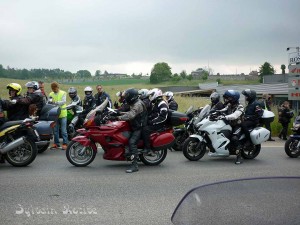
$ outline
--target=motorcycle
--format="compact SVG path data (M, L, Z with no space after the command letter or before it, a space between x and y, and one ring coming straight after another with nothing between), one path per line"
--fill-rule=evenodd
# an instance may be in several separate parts
M295 119L292 129L293 133L285 143L285 151L288 156L292 158L296 158L300 156L300 115L298 115Z
M4 157L7 161L9 163L14 166L19 167L26 166L33 162L37 155L37 148L35 142L39 142L39 136L34 127L35 119L31 119L27 119L18 121L12 121L6 122L0 126L0 158Z
M241 149L237 149L235 145L230 141L232 136L232 128L227 120L217 118L223 113L219 112L212 113L197 124L198 128L197 133L192 135L184 142L183 147L183 153L186 158L192 161L196 161L202 158L206 152L207 147L210 151L210 156L214 157L215 156L227 157L230 155L237 155L236 164L240 164L240 158L249 159L253 159L257 157L260 152L261 148L261 143L267 141L270 135L270 131L262 127L257 127L248 131L250 131L251 145L245 145L247 139L240 128L233 134L238 137L242 147ZM266 118L272 117L275 115L270 111L264 110L263 116L261 117Z
M188 119L182 128L178 127L174 128L175 143L172 147L173 150L177 151L181 151L182 149L182 145L187 138L191 135L195 133L197 129L196 125L209 113L210 107L208 104L207 106L199 108L194 110L192 105L185 113L186 115L187 113Z
M83 107L76 104L70 104L66 107L67 109L67 127L68 139L70 140L77 135L76 130L82 128L83 125L81 120L79 118L80 115L83 111Z
M129 123L125 121L115 121L113 122L109 120L110 116L116 112L112 109L108 108L104 112L104 109L108 102L107 98L102 104L91 111L89 113L86 117L84 124L84 129L77 130L78 136L74 137L68 145L66 152L66 157L70 163L76 166L81 167L89 165L94 159L98 151L97 144L100 144L104 152L103 157L106 160L113 160L122 161L131 160L125 157L131 130ZM149 153L143 153L139 151L139 160L143 162L146 165L157 165L164 161L167 155L167 149L173 145L175 138L173 135L173 125L177 126L184 123L188 119L185 114L174 111L169 119L170 124L166 125L164 129L158 130L152 134L150 138L151 140L152 151ZM141 139L138 144L138 150L143 149L143 142Z
M300 218L299 211L294 209L299 209L300 205L300 177L260 177L256 178L247 178L235 180L229 180L206 184L191 189L180 201L172 215L171 220L174 225L184 225L213 224L215 225L222 224L262 224L266 225L283 224L299 224Z

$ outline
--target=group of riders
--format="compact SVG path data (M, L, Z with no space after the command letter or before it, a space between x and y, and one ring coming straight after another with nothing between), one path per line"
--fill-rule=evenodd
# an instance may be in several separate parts
M150 138L151 133L164 127L167 122L169 110L177 111L178 105L174 98L174 94L169 91L163 93L161 89L155 88L150 90L146 89L137 89L131 88L117 93L118 101L113 104L116 109L116 114L110 116L110 121L119 120L127 121L131 124L132 133L129 142L129 147L125 154L132 159L131 167L125 171L129 173L138 171L138 153L137 143L142 138L144 142L144 146L143 153L151 153ZM211 112L217 111L221 111L223 115L218 118L227 120L232 127L233 134L238 128L242 130L248 140L246 144L251 145L249 129L254 127L258 124L263 112L261 105L256 99L256 91L249 89L241 91L247 102L246 108L239 102L240 96L240 92L233 90L227 90L223 95L224 104L221 101L219 93L213 92L210 96L211 104ZM9 91L9 100L0 100L0 125L5 122L3 110L7 112L7 120L21 120L33 115L38 115L47 100L47 96L39 87L39 82L31 81L24 84L27 88L27 92L25 96L21 96L22 86L16 83L11 83L6 86ZM93 89L89 86L84 89L85 97L83 103L77 93L77 89L74 87L69 88L68 93L71 100L71 105L75 105L83 108L82 112L79 116L79 118L73 119L69 126L74 127L76 122L82 122L86 115L94 108L99 105L107 98L109 98L109 103L106 107L112 107L112 103L108 94L99 90L103 87L98 84L97 88L99 92L93 96ZM233 135L231 141L236 142L236 146L240 145L238 138Z

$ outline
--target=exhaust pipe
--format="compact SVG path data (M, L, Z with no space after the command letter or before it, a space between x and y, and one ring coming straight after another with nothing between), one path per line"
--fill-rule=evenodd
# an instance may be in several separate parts
M16 148L25 143L25 139L26 138L22 137L20 138L19 138L8 144L1 148L0 149L0 153L3 154L7 153L7 152Z

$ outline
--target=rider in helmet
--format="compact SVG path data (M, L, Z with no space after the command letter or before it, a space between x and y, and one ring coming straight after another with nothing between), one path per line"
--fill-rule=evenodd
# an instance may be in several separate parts
M27 88L27 92L26 97L19 99L16 104L21 104L26 105L30 108L35 108L36 110L36 112L29 112L30 115L35 115L39 116L40 112L42 108L45 104L44 99L44 97L40 89L39 90L39 86L38 82L34 81L29 81L31 82L27 82L25 85Z
M152 107L149 97L149 90L147 89L141 89L138 91L139 97L144 103L147 109L148 114L151 110L151 105Z
M115 110L116 108L118 112L126 112L130 110L130 108L129 104L126 103L125 96L124 97L125 91L120 91L116 93L116 95L118 98L118 102L115 102L114 104ZM121 104L119 107L119 103Z
M85 95L83 102L83 111L80 116L82 120L83 119L84 121L84 119L89 112L96 106L96 102L94 97L93 94L93 90L90 86L86 86L88 87L85 87L84 91Z
M71 99L71 103L66 107L68 110L72 110L74 116L68 127L69 131L72 133L76 132L75 131L75 128L74 128L78 122L79 118L78 114L77 113L78 111L82 111L82 102L80 98L77 93L77 89L74 87L70 87L68 90L68 94Z
M129 112L124 112L121 116L113 117L110 118L113 120L120 120L129 121L132 131L129 141L129 153L126 153L126 155L131 157L132 161L132 164L129 169L126 170L127 173L130 173L138 171L138 166L137 162L138 158L138 151L137 144L140 139L142 130L142 127L145 126L147 119L147 110L145 105L142 100L139 99L138 90L133 88L130 88L124 92L124 98L127 104L129 104L130 108Z
M4 110L2 106L2 103L3 105L1 98L0 101L0 127L5 121L5 117Z
M224 104L220 101L220 94L216 92L214 92L210 95L211 105L211 109L212 111L219 110L220 110L224 108Z
M263 111L261 107L261 105L256 99L256 91L250 89L246 89L242 91L242 93L245 97L245 99L247 103L247 105L245 109L244 120L242 124L241 125L243 131L245 135L248 140L246 143L246 147L247 146L251 144L250 139L250 134L249 130L250 128L254 128L259 122L259 120L261 117L263 113Z
M167 104L168 102L169 109L176 111L178 110L178 105L174 98L174 96L173 92L169 91L166 92L162 95L165 96L166 96Z
M238 132L241 125L242 119L242 117L244 113L244 109L243 105L239 103L240 95L238 91L232 90L226 90L223 95L224 103L227 106L219 111L222 112L226 115L224 116L219 116L218 120L219 119L223 119L228 121L232 128L232 136L231 140L234 146L238 146L235 148L239 149L240 147L239 138L240 132ZM210 156L228 156L230 152L226 151L221 151L213 153L209 153Z
M142 134L144 142L144 147L145 147L143 152L147 152L146 153L151 151L150 141L150 137L151 133L162 128L166 123L167 122L168 114L169 109L168 104L163 98L163 94L161 90L156 88L155 88L149 91L149 98L151 102L152 106L151 110L149 114L148 119L147 126L144 127L143 130Z
M4 111L7 111L7 119L10 121L18 120L22 120L29 117L28 109L28 105L18 104L16 104L18 100L22 99L23 97L22 95L21 97L22 88L20 84L16 83L11 83L7 85L7 89L9 90L9 96L10 100L3 100L2 102L2 106Z

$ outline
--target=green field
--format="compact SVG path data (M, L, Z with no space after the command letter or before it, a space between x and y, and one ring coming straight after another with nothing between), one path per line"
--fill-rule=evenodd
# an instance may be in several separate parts
M124 85L132 85L139 84L143 85L150 84L150 83L149 79L117 79L115 80L97 80L93 81L79 82L72 82L71 84L76 85L90 86L94 86L94 85L99 83L100 84L103 86L107 86ZM65 84L69 84L71 83L63 83Z

